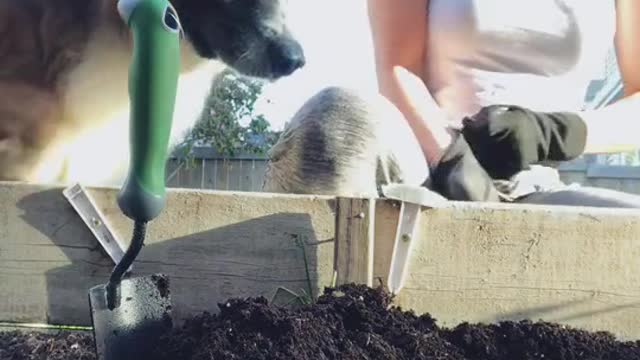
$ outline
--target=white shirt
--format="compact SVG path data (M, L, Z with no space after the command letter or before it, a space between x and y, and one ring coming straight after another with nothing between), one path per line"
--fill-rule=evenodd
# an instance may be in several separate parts
M454 126L460 126L459 122L464 116L474 114L483 106L500 103L518 105L540 111L577 111L583 109L586 92L590 82L600 70L614 41L616 22L615 0L429 0L425 73L427 86L440 106L450 115ZM507 182L495 182L503 194L516 198L533 192L556 189L564 187L557 170L534 165L531 170L521 172Z
M430 0L427 11L428 21L428 32L426 62L426 82L432 94L443 109L456 119L477 112L481 106L498 103L514 104L541 111L573 111L582 109L588 85L600 70L609 50L612 45L615 32L615 0Z

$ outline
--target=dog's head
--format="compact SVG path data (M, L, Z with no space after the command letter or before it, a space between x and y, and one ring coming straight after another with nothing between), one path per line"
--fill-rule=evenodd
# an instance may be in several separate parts
M285 22L285 16L280 0L171 0L179 15L185 35L200 56L209 59L219 59L242 74L268 79L277 79L290 74L305 65L305 57L302 47L291 34Z

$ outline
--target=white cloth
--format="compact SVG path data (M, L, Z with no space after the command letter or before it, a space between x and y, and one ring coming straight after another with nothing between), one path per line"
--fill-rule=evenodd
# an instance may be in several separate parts
M589 83L600 70L613 43L615 31L615 2L611 0L429 0L426 69L428 86L439 104L456 118L476 112L480 107L497 103L505 103L522 106L541 111L569 111L582 109L584 99Z
M615 0L429 0L426 58L426 83L437 102L454 120L453 126L457 127L464 116L474 114L483 106L500 103L518 105L539 111L578 111L583 109L586 92L590 82L601 71L614 38L616 21ZM534 186L530 180L527 189L552 189L562 185L559 180L553 184L542 184L545 172L538 168L535 173L540 174L540 186ZM519 196L531 191L521 188L514 190Z

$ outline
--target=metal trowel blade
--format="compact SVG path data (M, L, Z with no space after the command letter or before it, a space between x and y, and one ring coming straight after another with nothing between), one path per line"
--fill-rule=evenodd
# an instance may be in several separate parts
M107 296L106 285L99 285L90 289L89 298L97 357L100 360L138 360L148 358L152 351L158 344L159 338L170 331L173 325L171 314L171 301L169 291L168 278L161 273L149 276L123 279L118 288L115 308L110 310L107 303Z

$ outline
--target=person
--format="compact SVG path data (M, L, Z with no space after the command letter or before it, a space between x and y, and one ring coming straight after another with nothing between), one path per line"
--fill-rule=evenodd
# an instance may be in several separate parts
M640 114L640 14L640 2L635 0L599 1L564 0L513 1L509 0L367 0L379 90L368 95L345 88L331 87L324 89L307 101L288 124L276 145L271 149L263 189L270 192L356 196L378 196L381 185L395 182L425 186L452 200L486 201L640 208L640 196L607 189L563 184L555 165L586 153L613 152L636 148L640 142L636 133L636 114ZM615 48L624 87L624 97L615 103L593 110L583 110L584 96L593 75L603 63L612 44Z

